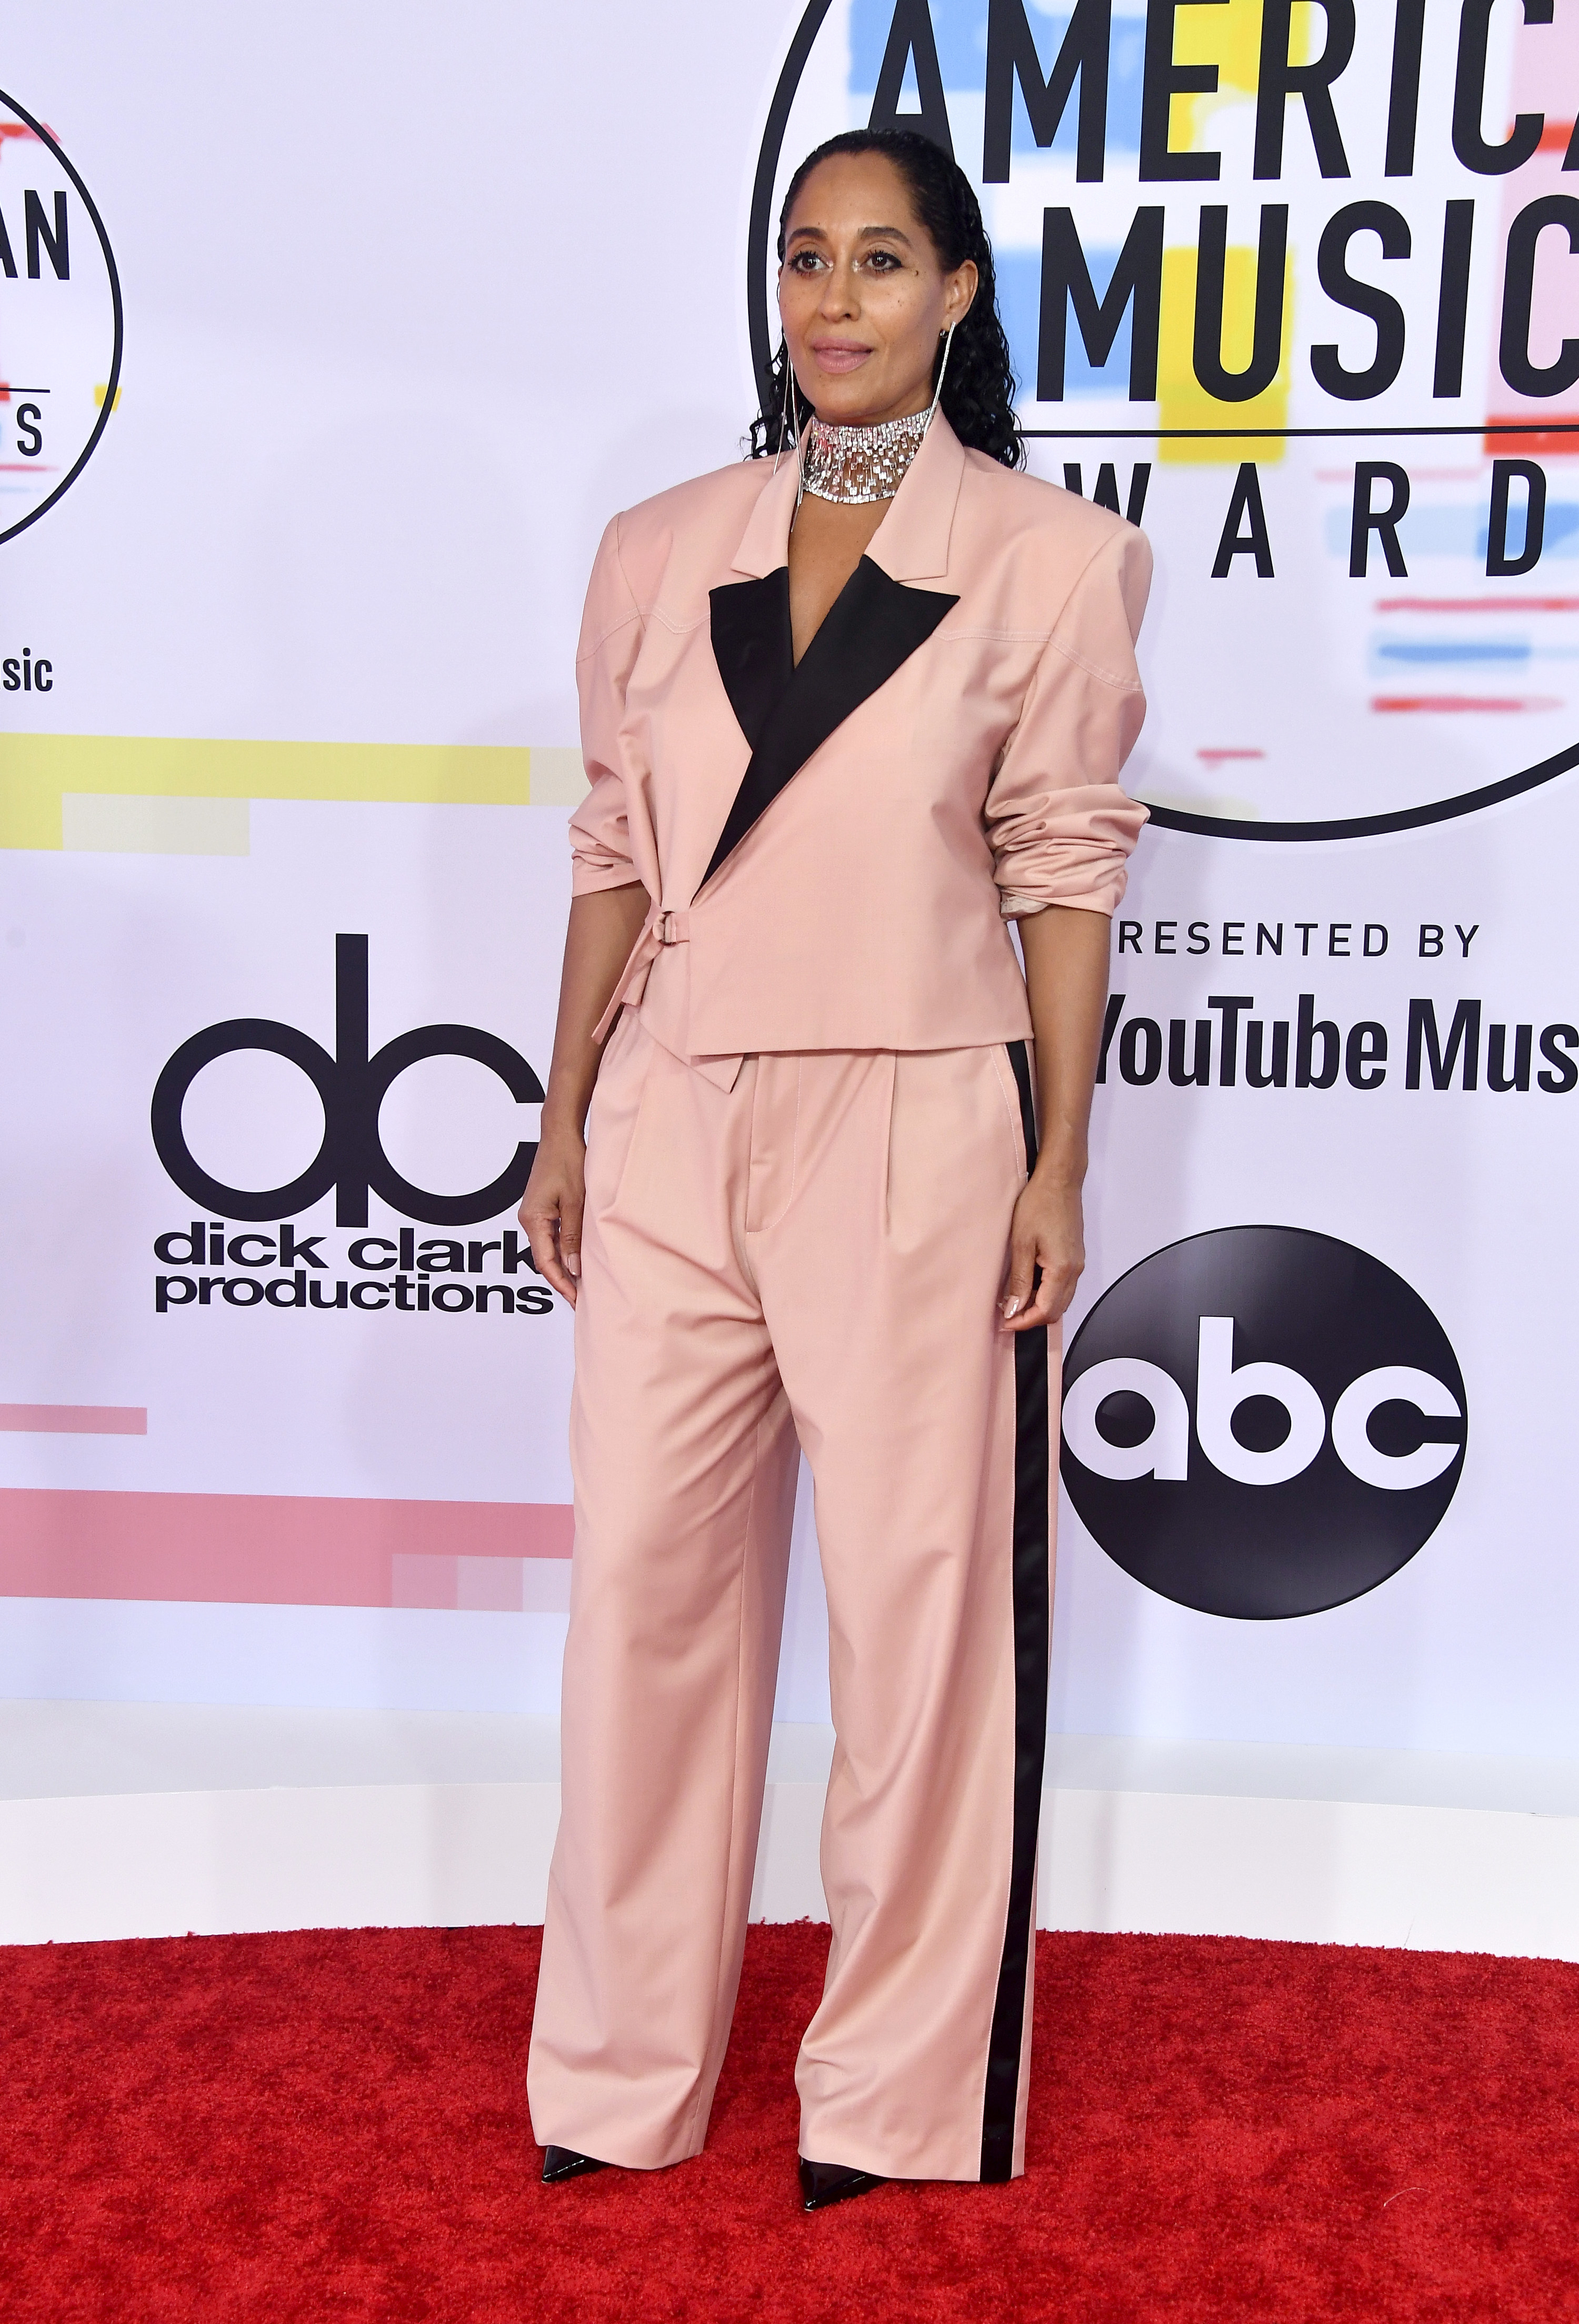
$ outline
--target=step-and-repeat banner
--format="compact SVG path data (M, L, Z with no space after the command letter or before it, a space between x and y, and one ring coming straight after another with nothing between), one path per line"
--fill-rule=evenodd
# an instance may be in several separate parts
M908 122L947 146L982 193L1036 471L1143 522L1158 557L1141 660L1152 707L1131 779L1154 811L1114 936L1090 1196L1090 1268L1069 1327L1054 1716L1068 1730L1533 1753L1579 1751L1571 1439L1579 1264L1567 1226L1579 1055L1571 887L1579 825L1579 0L821 0L786 9L593 7L575 24L480 0L439 27L410 5L226 15L167 0L134 14L69 4L8 41L0 118L0 982L5 1240L0 1360L0 1690L14 1694L552 1711L568 1593L569 1333L513 1227L546 1074L568 886L564 821L581 788L570 666L581 587L610 511L737 454L772 326L772 220L794 163L836 129ZM826 1714L826 1657L808 1511L799 1521L780 1710Z

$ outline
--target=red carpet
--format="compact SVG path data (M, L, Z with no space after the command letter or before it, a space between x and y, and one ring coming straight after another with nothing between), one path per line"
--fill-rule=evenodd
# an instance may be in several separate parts
M512 1930L311 1933L10 1950L0 1953L5 1996L0 2045L0 2317L39 2324L323 2324L332 2319L434 2319L434 2324L537 2324L537 2319L1057 2319L1057 2324L1245 2322L1579 2319L1579 1969L1563 1964L1206 1940L1042 1936L1029 2175L1010 2188L897 2187L811 2219L795 2209L793 2048L818 1987L826 1932L804 1925L753 1931L735 2034L705 2157L669 2174L614 2174L542 2190L522 2098L537 1932Z

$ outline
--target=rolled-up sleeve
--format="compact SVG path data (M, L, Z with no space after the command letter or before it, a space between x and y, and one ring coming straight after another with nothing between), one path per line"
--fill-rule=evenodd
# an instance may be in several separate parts
M1004 918L1023 917L1056 904L1113 914L1124 893L1127 862L1148 815L1117 780L1143 724L1145 701L1133 651L1150 587L1152 558L1143 534L1127 526L1094 555L1074 587L1032 678L1019 722L1004 749L985 801L985 821Z
M595 561L585 607L577 664L583 758L591 789L568 822L573 862L572 893L578 896L633 884L639 877L632 857L623 743L627 682L642 639L642 617L620 561L619 517L614 518L605 530Z

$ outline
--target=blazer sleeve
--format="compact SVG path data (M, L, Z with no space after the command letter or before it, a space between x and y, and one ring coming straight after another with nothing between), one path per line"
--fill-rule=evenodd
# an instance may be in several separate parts
M1079 576L1032 677L1019 723L1004 749L987 795L985 821L1004 918L1024 917L1055 903L1113 914L1124 893L1127 859L1147 818L1147 810L1126 795L1117 778L1140 733L1146 706L1133 651L1150 586L1151 555L1144 536L1127 525L1099 549Z
M644 623L620 558L620 520L616 515L603 535L589 582L577 659L583 760L592 788L569 820L573 895L589 894L633 883L639 878L631 852L623 734L627 682L642 641Z

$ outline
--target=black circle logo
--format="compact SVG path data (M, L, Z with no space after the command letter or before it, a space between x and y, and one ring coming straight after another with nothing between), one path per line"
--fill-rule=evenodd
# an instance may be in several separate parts
M1375 1589L1412 1558L1437 1526L1455 1491L1464 1456L1468 1407L1460 1366L1442 1325L1411 1286L1371 1255L1322 1233L1265 1224L1215 1230L1170 1245L1142 1260L1103 1295L1078 1331L1065 1360L1062 1476L1077 1513L1102 1548L1133 1578L1166 1598L1204 1612L1243 1619L1283 1618L1326 1610Z
M12 97L0 91L0 297L7 381L0 398L0 464L6 473L0 542L35 523L68 491L97 447L115 403L122 361L123 310L118 274L103 221L82 178L49 129Z

